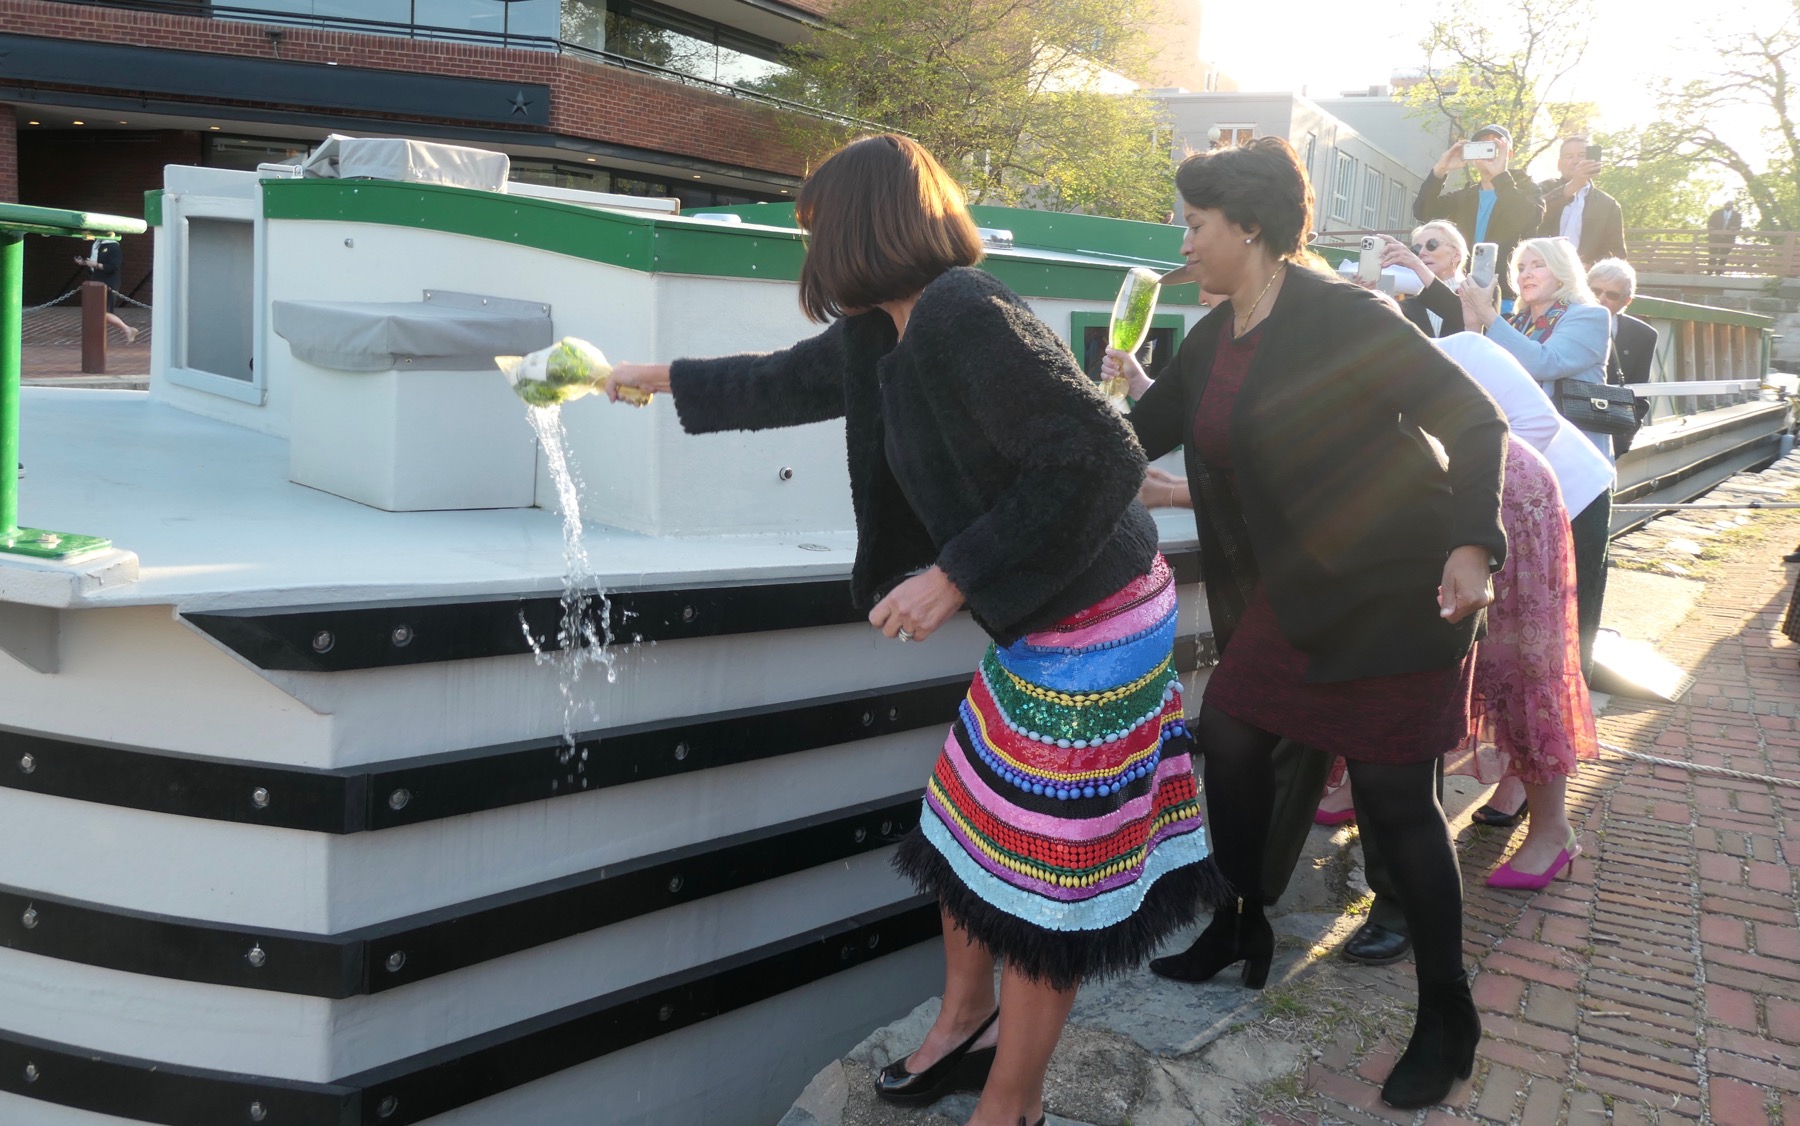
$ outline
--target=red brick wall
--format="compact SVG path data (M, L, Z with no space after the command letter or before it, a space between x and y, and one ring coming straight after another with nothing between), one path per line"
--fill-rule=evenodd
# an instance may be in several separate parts
M14 107L0 102L0 202L19 202L17 132Z
M748 101L550 52L289 27L284 29L278 56L287 60L545 84L553 89L550 132L746 167L797 175L805 171L803 158L778 143L775 110ZM270 58L278 55L266 26L195 17L34 0L9 0L0 7L0 32ZM229 104L267 105L249 100ZM544 131L520 128L521 134Z
M19 136L19 202L142 218L145 187L163 183L163 168L170 164L200 164L203 140L197 133L172 131L36 130L22 126ZM58 296L78 272L71 258L87 249L85 240L39 237L25 240L25 304L33 304ZM144 282L153 269L151 235L123 237L122 291L140 300L150 302L151 285Z

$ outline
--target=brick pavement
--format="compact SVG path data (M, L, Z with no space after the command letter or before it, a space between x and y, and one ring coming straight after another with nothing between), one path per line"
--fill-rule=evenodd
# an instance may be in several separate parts
M1536 1126L1708 1122L1721 1126L1800 1126L1800 933L1792 866L1800 856L1800 840L1788 841L1786 817L1800 815L1800 789L1711 776L1608 754L1570 783L1570 813L1585 848L1569 876L1537 895L1489 890L1482 881L1508 848L1507 833L1470 826L1460 838L1467 885L1466 948L1486 1031L1473 1081L1459 1086L1449 1106L1416 1113L1396 1112L1379 1103L1379 1084L1410 1028L1405 1019L1386 1019L1383 1036L1364 1044L1351 1035L1318 1056L1307 1074L1306 1110L1258 1116L1262 1122L1440 1123L1475 1120ZM1800 781L1800 651L1778 632L1796 570L1778 561L1800 536L1800 514L1764 515L1712 575L1702 599L1660 650L1697 677L1696 686L1676 705L1615 699L1600 723L1601 741L1666 758ZM1332 972L1333 985L1412 1004L1411 962L1392 967Z

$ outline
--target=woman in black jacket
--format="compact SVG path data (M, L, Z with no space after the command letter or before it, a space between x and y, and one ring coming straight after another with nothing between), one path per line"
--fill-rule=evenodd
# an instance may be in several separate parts
M1184 443L1213 625L1222 653L1193 729L1204 760L1208 816L1220 866L1242 897L1236 909L1221 909L1189 951L1151 963L1163 976L1198 982L1241 960L1247 984L1260 987L1272 954L1272 932L1263 914L1261 875L1274 790L1269 753L1283 736L1348 760L1360 824L1388 858L1415 943L1420 1002L1413 1038L1382 1089L1390 1105L1413 1108L1441 1101L1457 1077L1469 1074L1480 1029L1461 960L1461 884L1458 863L1434 789L1433 762L1468 734L1471 652L1490 594L1488 575L1506 554L1499 503L1507 421L1489 396L1370 292L1304 265L1313 194L1291 148L1277 137L1185 160L1176 174L1188 230L1182 253L1229 302L1199 322L1173 363L1128 416L1152 459Z
M921 642L964 605L993 639L928 784L920 828L902 842L895 863L942 904L947 977L941 1013L918 1051L889 1065L876 1080L879 1096L920 1106L953 1089L983 1090L972 1123L994 1126L1041 1123L1043 1074L1081 980L1135 966L1222 890L1208 858L1172 652L1177 608L1171 572L1157 551L1157 527L1135 497L1146 463L1128 428L1078 368L1064 343L1000 282L973 268L982 244L955 185L924 149L900 136L857 140L821 164L797 197L797 216L810 241L800 280L800 301L811 319L832 322L824 332L777 353L615 367L608 390L669 391L688 432L773 428L844 417L858 541L851 593L886 637ZM1006 962L997 1021L992 987L996 957Z

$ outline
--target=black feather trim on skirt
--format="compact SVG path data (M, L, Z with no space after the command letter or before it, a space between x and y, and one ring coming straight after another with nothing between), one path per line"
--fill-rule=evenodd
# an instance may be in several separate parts
M1085 982L1122 974L1144 963L1169 935L1195 922L1202 907L1211 908L1234 901L1236 895L1211 858L1161 874L1147 891L1140 907L1122 922L1101 929L1061 931L1043 928L992 906L964 884L941 854L916 827L900 842L892 864L923 893L935 894L946 911L969 935L1023 976L1065 991Z

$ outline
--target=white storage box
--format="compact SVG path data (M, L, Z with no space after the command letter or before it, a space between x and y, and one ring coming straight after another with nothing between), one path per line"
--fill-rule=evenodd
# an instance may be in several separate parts
M536 448L523 406L491 363L494 355L524 353L554 341L548 305L433 291L418 303L275 302L272 327L293 349L290 480L388 511L529 507L535 503Z

